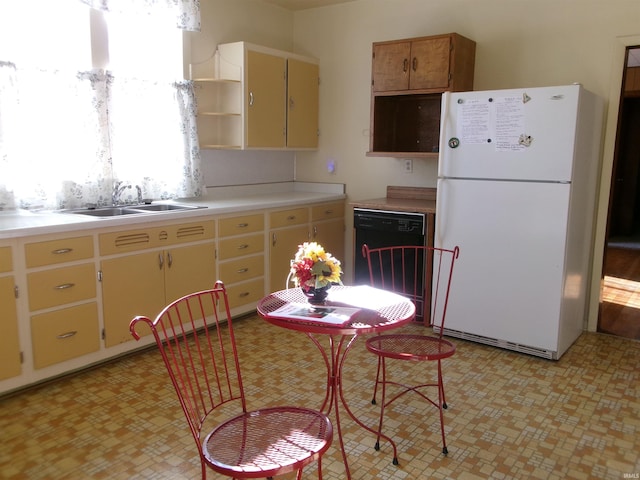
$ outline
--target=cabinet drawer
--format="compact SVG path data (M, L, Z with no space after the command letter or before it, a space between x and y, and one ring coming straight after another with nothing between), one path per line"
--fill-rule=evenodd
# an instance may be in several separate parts
M29 268L49 265L78 260L92 258L94 254L93 247L93 240L91 236L78 237L25 244L26 266Z
M220 274L219 278L227 285L228 285L253 278L259 277L264 275L264 258L261 254L256 256L246 257L220 264L219 270Z
M264 279L260 278L249 282L228 286L227 291L229 303L231 309L248 304L252 304L256 305L259 300L264 296Z
M0 247L0 273L8 272L13 270L12 259L12 252L11 247L7 246L8 247Z
M258 253L264 251L264 234L256 234L246 236L223 239L219 241L219 252L218 259L223 260Z
M96 296L96 280L94 264L83 264L75 266L30 273L27 277L29 305L31 311L38 310L54 306L92 298Z
M219 219L219 236L222 237L237 235L248 233L256 232L264 230L264 214L257 214L253 215L249 215Z
M279 211L270 213L270 228L277 228L307 223L309 220L309 213L308 208L299 208Z
M86 304L67 308L48 313L31 316L31 335L35 368L41 368L99 350L99 333L97 304L94 302Z
M312 221L319 221L336 218L344 217L344 213L345 207L344 202L338 202L334 203L313 206L311 215Z

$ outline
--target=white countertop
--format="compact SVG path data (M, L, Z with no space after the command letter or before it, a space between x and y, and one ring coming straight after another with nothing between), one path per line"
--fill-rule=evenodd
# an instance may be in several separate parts
M205 196L157 203L174 203L208 207L193 210L145 213L138 215L125 215L113 217L93 217L88 215L51 212L32 212L23 210L0 212L0 239L15 238L33 235L86 230L115 226L131 226L144 223L178 219L183 220L199 217L290 206L309 203L340 200L346 198L344 184L311 183L305 182L285 182L281 183L208 188Z

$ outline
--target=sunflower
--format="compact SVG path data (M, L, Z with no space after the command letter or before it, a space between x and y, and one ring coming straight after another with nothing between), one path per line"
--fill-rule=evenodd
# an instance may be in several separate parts
M305 242L300 245L294 258L291 262L291 275L296 286L301 286L306 292L312 288L321 288L331 284L341 284L340 277L342 273L340 261L324 250L322 246L315 242Z

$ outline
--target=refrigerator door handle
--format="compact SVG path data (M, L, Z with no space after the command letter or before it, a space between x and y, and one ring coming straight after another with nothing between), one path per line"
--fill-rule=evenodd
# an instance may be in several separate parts
M446 149L448 144L445 133L450 130L445 127L448 120L450 100L451 92L445 92L442 94L440 136L439 141L439 152L440 160L438 163L438 176L444 176L442 157L448 154Z
M446 192L446 185L447 181L443 178L439 178L437 181L437 194L436 202L439 212L443 212L447 211ZM444 236L444 223L447 219L444 219L442 214L435 215L434 237L434 243L436 247L440 247L449 248L442 245L442 240Z

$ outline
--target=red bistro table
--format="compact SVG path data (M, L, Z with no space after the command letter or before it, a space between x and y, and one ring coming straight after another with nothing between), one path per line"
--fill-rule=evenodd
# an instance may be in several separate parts
M397 328L411 321L415 316L415 305L405 297L385 291L366 286L351 287L347 286L332 286L325 305L355 307L360 309L348 324L340 326L318 322L309 322L273 315L272 312L290 303L307 303L307 299L299 287L272 293L262 299L257 306L257 311L260 316L273 325L305 333L317 347L325 362L327 370L327 391L320 410L328 414L335 405L336 423L347 479L351 479L341 431L339 408L340 404L353 420L359 425L375 434L379 432L361 423L350 410L343 394L341 377L345 360L349 351L360 334L376 333ZM318 340L317 335L329 335L329 345L325 346ZM389 436L380 435L392 444L395 459L397 457L396 445Z

